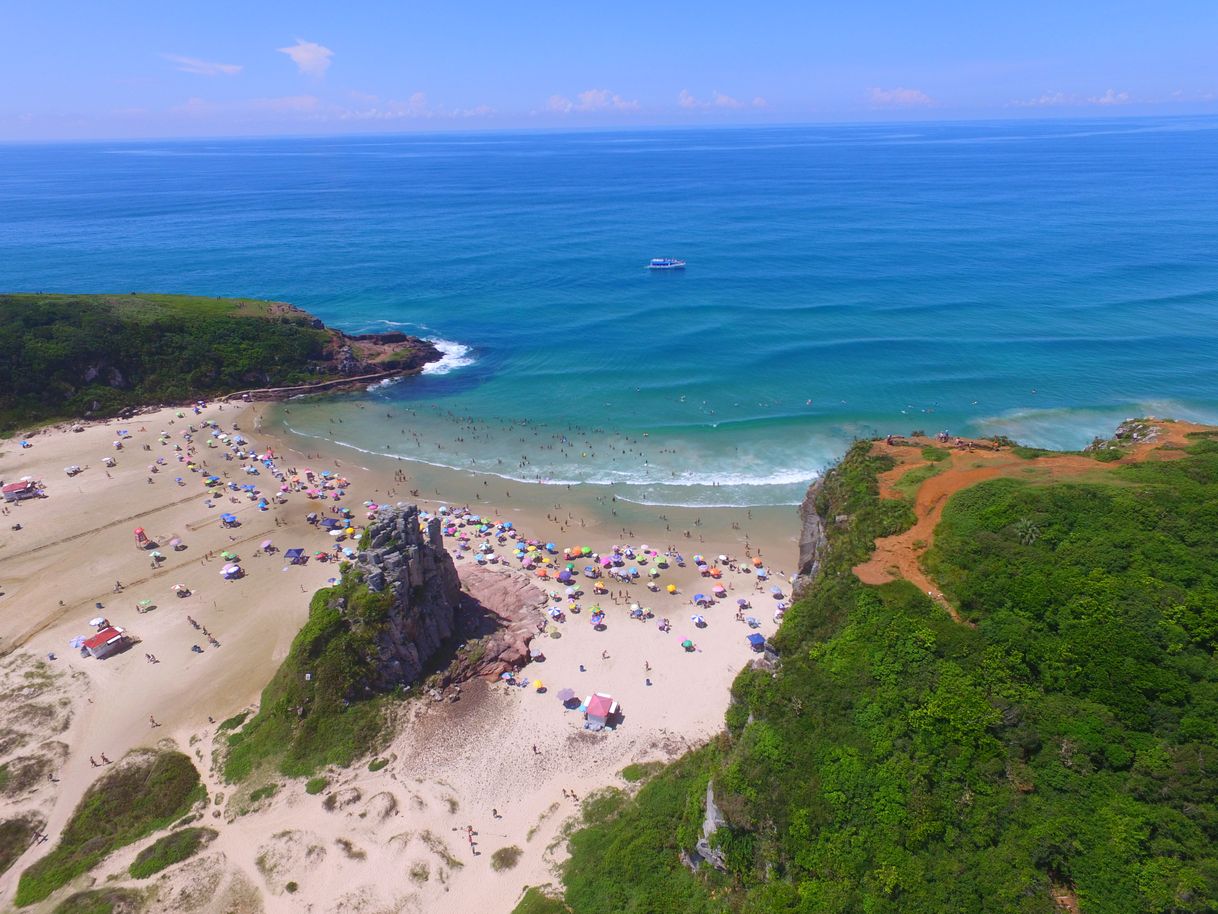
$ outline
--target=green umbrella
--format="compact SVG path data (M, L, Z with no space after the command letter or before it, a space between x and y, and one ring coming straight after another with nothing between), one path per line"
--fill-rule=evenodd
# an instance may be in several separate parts
M692 640L686 639L681 644L682 647L686 649L691 649L695 646Z

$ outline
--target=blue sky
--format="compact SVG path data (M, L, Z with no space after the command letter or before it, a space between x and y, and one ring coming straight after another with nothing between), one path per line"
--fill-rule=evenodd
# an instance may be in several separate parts
M451 2L446 4L375 0L259 2L5 0L0 9L0 139L355 133L453 130L1068 116L1218 113L1218 3L1208 0L1157 2L903 2L758 0L748 3Z

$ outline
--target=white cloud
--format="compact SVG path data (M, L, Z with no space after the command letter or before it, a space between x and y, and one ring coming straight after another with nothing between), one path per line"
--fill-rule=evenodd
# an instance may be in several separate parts
M418 91L409 96L405 101L387 100L382 104L374 104L359 108L335 107L327 113L340 120L361 121L387 121L421 119L459 119L485 117L496 114L495 109L486 105L479 105L468 108L447 108L431 104L424 92ZM368 100L374 102L379 100L374 96L364 96Z
M320 78L325 74L331 64L332 50L316 43L297 38L295 45L278 49L278 51L289 56L303 74Z
M191 57L166 53L159 55L164 59L174 64L176 69L182 72L205 76L236 75L242 71L242 65L213 62Z
M1127 92L1117 92L1109 87L1103 95L1086 99L1088 103L1102 106L1121 105L1128 103L1131 99Z
M574 100L561 95L553 95L548 99L547 106L548 110L560 113L605 111L634 111L640 108L638 100L627 100L607 89L590 89L578 94Z
M921 90L899 87L888 89L874 87L868 90L868 95L871 105L877 107L928 107L936 104L935 100Z
M1129 93L1108 89L1103 95L1088 97L1082 97L1076 94L1059 91L1046 92L1035 98L1013 100L1007 104L1010 107L1039 108L1050 107L1079 107L1089 105L1109 106L1126 104L1132 101Z
M679 107L691 110L716 108L727 109L738 109L746 107L745 103L731 96L716 90L712 94L709 100L700 100L685 88L678 93L677 100ZM753 107L767 107L768 103L758 95L751 103Z
M1079 104L1078 97L1059 91L1044 93L1036 98L1010 101L1009 105L1016 107L1055 107L1075 105Z

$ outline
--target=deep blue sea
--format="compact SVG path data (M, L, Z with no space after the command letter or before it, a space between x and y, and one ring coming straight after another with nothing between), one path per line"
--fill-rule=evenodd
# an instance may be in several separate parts
M1124 120L800 127L568 134L544 133L0 146L0 290L163 291L288 300L347 330L403 328L443 342L449 358L430 373L355 397L292 405L292 428L364 449L525 480L613 485L617 497L657 504L772 504L798 501L807 482L857 436L921 429L966 434L1004 433L1040 446L1079 447L1126 416L1149 413L1218 421L1218 119ZM684 274L649 274L643 265L653 255L685 258Z

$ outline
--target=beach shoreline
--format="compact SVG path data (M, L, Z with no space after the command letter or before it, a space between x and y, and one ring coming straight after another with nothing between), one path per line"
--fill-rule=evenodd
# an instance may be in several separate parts
M646 507L569 487L517 483L402 461L368 457L297 436L266 417L273 404L212 402L199 412L169 406L124 419L53 425L0 453L4 480L29 475L45 482L50 497L12 506L0 539L1 664L39 663L69 681L70 725L55 738L69 747L49 782L6 807L38 811L53 842L85 788L103 772L91 763L101 752L115 760L130 749L172 745L192 754L214 799L208 814L221 833L205 858L226 884L252 890L265 911L299 910L302 903L330 906L360 885L370 911L389 897L422 910L509 910L524 885L552 881L562 842L553 842L589 791L625 785L617 773L633 762L671 759L720 731L734 675L748 662L747 629L725 605L706 610L707 628L691 625L692 594L711 588L692 563L663 573L679 593L618 584L601 599L610 620L599 633L579 614L560 624L545 618L544 659L520 670L519 681L546 680L549 690L467 682L456 700L407 702L396 716L407 719L383 754L392 762L374 774L363 763L326 773L344 815L334 815L299 782L262 773L279 785L273 800L241 815L250 785L226 785L212 766L224 739L216 723L253 707L307 617L309 598L337 572L328 564L285 565L258 547L269 538L279 547L328 548L304 516L320 507L295 490L262 511L245 494L230 506L241 525L227 530L216 522L222 501L205 510L200 475L182 472L171 456L184 428L208 418L233 435L242 434L283 468L340 474L350 482L344 502L363 527L363 503L414 503L434 513L442 504L510 522L530 538L601 551L623 543L745 560L762 555L787 594L786 576L796 571L798 518L795 508L687 509ZM564 687L612 693L626 715L616 731L590 735L552 695ZM124 626L139 643L107 660L80 659L67 645L99 613ZM270 877L256 865L287 830L331 848L324 875L299 862ZM732 595L756 599L759 631L775 631L770 598L741 573L723 579ZM181 539L187 548L152 562L130 537L138 525L159 543ZM431 881L403 880L382 898L374 888L379 872L427 866ZM20 872L53 844L30 849L0 880L0 897L10 898ZM636 601L674 622L671 634L627 618ZM522 847L519 865L505 873L489 870L490 853L500 846ZM168 899L199 875L188 866L163 876L159 898ZM237 553L246 574L237 581L221 580L221 551ZM136 845L103 862L95 873L122 876ZM205 449L196 434L197 451L240 481L242 461L215 463L223 448ZM221 646L209 646L185 620L188 615L211 629ZM362 859L339 855L334 844L349 839L364 849ZM372 796L398 812L371 816ZM473 844L447 834L473 828ZM545 601L553 583L543 581L536 594ZM169 590L178 583L190 594L180 599ZM697 646L686 652L677 645L688 636ZM301 885L295 895L282 890L288 880ZM146 613L134 606L142 598L154 603ZM269 492L271 479L249 476ZM500 565L495 573L526 574ZM459 572L474 560L457 558Z

